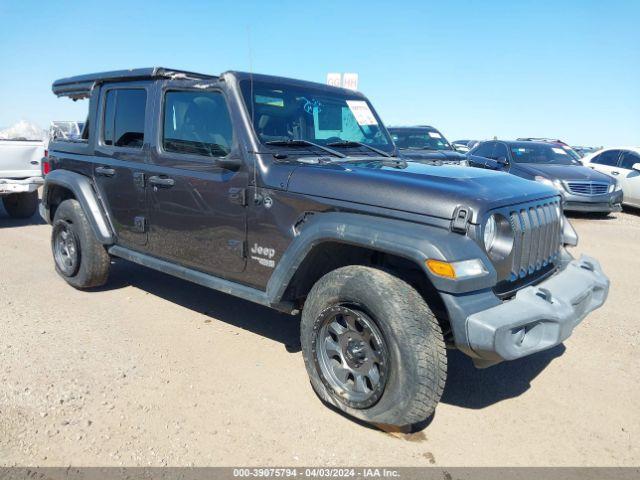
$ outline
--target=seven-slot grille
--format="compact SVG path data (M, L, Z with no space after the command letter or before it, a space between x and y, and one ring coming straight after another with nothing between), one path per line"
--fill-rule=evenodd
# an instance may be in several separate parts
M514 244L512 252L512 256L510 281L515 281L526 277L545 267L556 260L561 246L561 212L559 200L553 200L541 203L523 206L516 210L512 210L509 215L509 219L514 232Z
M604 182L578 181L570 181L565 183L569 191L574 194L585 195L591 195L589 196L606 194L609 188L609 184Z

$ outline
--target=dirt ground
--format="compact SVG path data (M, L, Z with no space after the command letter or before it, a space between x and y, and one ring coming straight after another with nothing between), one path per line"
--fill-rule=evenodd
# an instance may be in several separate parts
M453 351L449 359L449 376L444 395L431 423L416 434L391 434L357 424L322 405L309 386L299 347L296 319L123 261L115 264L109 285L97 292L76 291L55 275L49 247L50 227L35 217L27 221L10 220L0 209L0 465L88 466L135 465L261 465L518 466L523 465L636 466L640 464L640 294L640 212L626 212L603 219L582 216L571 219L581 237L574 254L586 252L598 258L613 282L608 304L587 318L564 345L532 357L477 371L466 357Z

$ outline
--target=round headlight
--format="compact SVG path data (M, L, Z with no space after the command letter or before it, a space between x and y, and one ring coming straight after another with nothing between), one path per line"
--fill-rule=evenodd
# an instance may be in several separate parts
M510 254L513 247L514 239L514 233L508 220L503 216L495 213L488 218L484 226L484 230L483 234L485 249L489 256L494 260L499 261L504 259Z
M491 215L487 220L485 224L484 231L484 243L486 251L490 251L492 247L496 237L497 228L495 216Z

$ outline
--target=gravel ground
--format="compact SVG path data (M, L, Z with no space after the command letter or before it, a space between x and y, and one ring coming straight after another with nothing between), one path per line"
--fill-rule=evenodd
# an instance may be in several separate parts
M387 433L360 425L323 406L310 388L299 349L297 319L125 262L116 262L108 287L85 293L71 288L55 274L49 247L50 228L35 217L27 221L10 220L0 209L0 465L86 466L207 465L391 465L395 466L526 465L637 466L640 462L640 381L640 339L638 282L640 269L640 213L628 211L603 220L585 216L571 219L582 239L575 253L587 252L599 259L613 282L608 304L587 318L564 345L529 358L476 371L469 360L455 351L449 357L449 378L441 404L430 424L416 434Z

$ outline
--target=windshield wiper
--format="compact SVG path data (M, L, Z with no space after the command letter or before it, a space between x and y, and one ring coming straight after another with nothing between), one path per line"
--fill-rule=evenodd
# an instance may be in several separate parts
M301 146L312 146L324 151L332 155L336 156L340 158L345 158L345 155L337 151L319 144L307 140L299 139L291 139L287 140L279 140L269 141L265 142L266 145L279 146L288 146L292 147Z
M326 145L333 147L341 147L345 148L354 147L363 147L375 152L382 156L388 157L392 157L392 155L384 151L368 145L360 142L354 141L342 141L338 142L333 142Z

